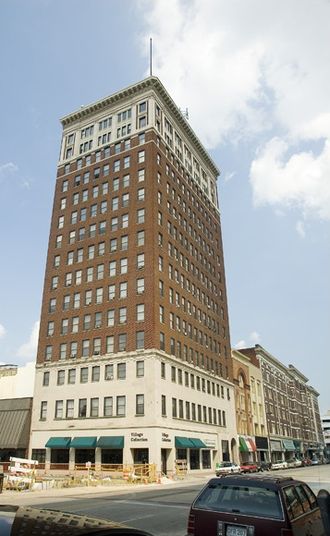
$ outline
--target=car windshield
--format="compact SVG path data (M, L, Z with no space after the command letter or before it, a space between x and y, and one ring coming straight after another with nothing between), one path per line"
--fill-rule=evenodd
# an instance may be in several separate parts
M226 512L236 513L253 516L267 517L275 519L282 519L283 517L280 500L276 490L254 486L244 486L217 484L212 483L207 486L195 502L194 507L208 510Z

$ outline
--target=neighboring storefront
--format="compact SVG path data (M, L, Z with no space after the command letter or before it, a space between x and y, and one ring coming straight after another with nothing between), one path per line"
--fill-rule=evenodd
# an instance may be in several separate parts
M239 442L240 460L243 464L243 462L256 461L256 447L255 438L251 436L243 435L245 436L241 435L239 437Z
M296 457L295 456L296 452L296 448L292 439L283 439L282 442L283 447L284 451L284 456L286 461Z
M32 397L14 398L0 400L0 462L9 462L10 457L26 458L28 453L30 433L30 428L32 405Z
M266 462L270 461L268 437L259 436L255 436L255 439L257 459L258 462Z
M284 452L281 440L270 439L271 460L272 464L273 463L285 460L284 459Z

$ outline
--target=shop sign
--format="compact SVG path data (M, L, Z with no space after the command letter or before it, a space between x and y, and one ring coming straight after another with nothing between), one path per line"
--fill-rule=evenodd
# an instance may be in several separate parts
M203 438L203 441L206 446L210 448L216 448L216 443L215 439L207 439Z
M130 437L132 442L143 442L148 441L148 437L147 439L142 432L131 432Z
M166 442L170 443L172 441L168 434L164 432L162 432L162 442Z

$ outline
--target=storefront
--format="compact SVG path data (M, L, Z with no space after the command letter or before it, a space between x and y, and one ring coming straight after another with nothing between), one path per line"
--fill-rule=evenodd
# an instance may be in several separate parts
M124 436L101 436L97 442L97 448L101 449L101 465L114 465L122 464L123 462Z
M269 460L269 448L268 439L267 437L259 436L255 436L256 451L257 457L257 461L260 462L268 462Z
M281 440L272 440L271 438L270 442L271 456L271 462L273 463L278 462L283 460L284 458L283 454L284 454Z
M50 464L69 464L70 446L71 441L71 437L51 437L44 446L50 449Z
M284 454L285 458L286 461L291 459L295 457L296 449L296 448L292 439L283 439L282 442L284 450Z
M245 462L256 461L256 454L255 456L256 450L256 445L254 437L250 436L241 436L240 434L239 438L239 442L240 460L242 463Z

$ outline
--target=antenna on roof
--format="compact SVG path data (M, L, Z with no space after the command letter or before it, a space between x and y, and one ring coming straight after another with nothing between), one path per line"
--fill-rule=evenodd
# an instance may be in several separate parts
M152 38L150 38L150 54L149 52L150 60L150 76L152 76L152 59L153 61L152 54L153 53L152 46Z

